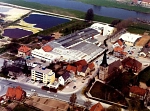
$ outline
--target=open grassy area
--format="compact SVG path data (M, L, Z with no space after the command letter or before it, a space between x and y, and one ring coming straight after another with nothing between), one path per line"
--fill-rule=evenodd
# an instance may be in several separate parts
M129 27L128 27L127 31L131 32L132 33L142 34L146 31L150 31L150 25L141 23L138 23L133 25ZM150 35L150 34L149 33L149 35Z
M77 0L85 3L96 5L99 6L113 7L118 8L123 8L124 9L138 11L139 12L150 13L150 12L149 8L145 8L140 6L133 6L129 4L116 2L115 0Z

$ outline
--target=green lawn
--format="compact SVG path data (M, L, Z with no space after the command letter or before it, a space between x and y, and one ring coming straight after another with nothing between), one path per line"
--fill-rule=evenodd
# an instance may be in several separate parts
M145 8L140 6L133 6L125 3L121 3L117 2L114 0L77 0L85 3L96 5L99 6L113 7L126 9L129 10L139 11L138 12L150 13L150 12L149 8Z

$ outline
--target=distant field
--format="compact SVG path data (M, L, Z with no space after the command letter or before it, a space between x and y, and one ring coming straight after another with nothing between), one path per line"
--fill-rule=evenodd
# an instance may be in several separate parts
M124 3L117 2L116 0L77 0L85 3L96 5L99 6L113 7L126 9L129 10L139 11L138 12L150 13L150 9L148 8L143 7L139 6L134 6L126 3L128 1L126 0L126 2Z
M146 35L148 36L144 35L143 34L142 38L138 39L140 40L136 42L136 46L143 46L150 40L150 36Z

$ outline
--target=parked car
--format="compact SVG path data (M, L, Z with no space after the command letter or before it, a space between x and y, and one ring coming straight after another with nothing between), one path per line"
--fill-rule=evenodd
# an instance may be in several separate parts
M56 93L55 95L54 93L54 97L57 97Z
M52 92L48 91L47 91L48 94Z
M49 87L45 86L42 86L41 89L44 90L49 91Z
M73 86L73 89L77 88L75 87L77 86Z
M33 89L30 90L33 92L35 92L35 90Z

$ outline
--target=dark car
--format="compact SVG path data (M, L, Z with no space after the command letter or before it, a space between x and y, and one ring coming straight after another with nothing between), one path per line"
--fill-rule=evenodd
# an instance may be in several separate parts
M49 91L49 87L45 86L42 86L41 89L44 90Z
M73 89L77 88L75 87L77 86L73 86Z

